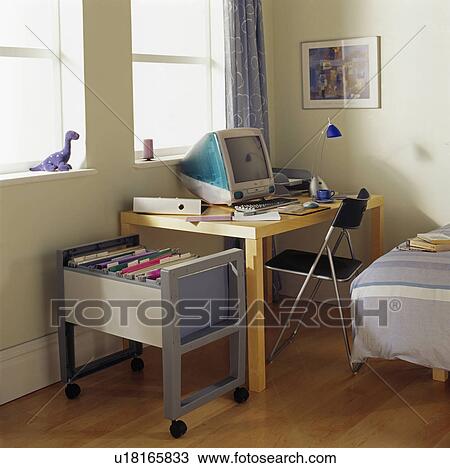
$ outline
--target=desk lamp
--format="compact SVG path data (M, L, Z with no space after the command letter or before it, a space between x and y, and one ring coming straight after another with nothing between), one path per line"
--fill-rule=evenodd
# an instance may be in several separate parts
M318 148L317 152L316 157L313 164L313 176L310 183L310 196L315 197L318 190L323 189L328 189L328 187L322 178L318 174L320 169L326 140L336 138L342 137L342 133L335 125L331 123L330 118L328 118L328 122L327 124L321 133L318 140Z

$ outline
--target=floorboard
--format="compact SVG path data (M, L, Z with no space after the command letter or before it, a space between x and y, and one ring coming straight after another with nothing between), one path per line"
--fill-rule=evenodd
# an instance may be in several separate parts
M295 447L450 447L450 381L445 384L431 380L431 370L401 361L370 361L370 367L364 367L357 376L352 376L347 368L340 329L323 327L303 330L300 335L267 369L268 387L265 392L253 394L245 405L236 405L229 394L185 416L189 432L182 438L174 441L168 433L169 422L163 418L162 395L161 354L158 349L146 348L144 352L145 368L141 374L133 374L127 362L79 380L83 392L77 400L67 401L61 384L53 385L0 407L0 444L5 447ZM184 391L189 392L198 386L215 380L227 371L227 343L222 342L186 356L183 375ZM268 329L268 347L273 343L274 334Z

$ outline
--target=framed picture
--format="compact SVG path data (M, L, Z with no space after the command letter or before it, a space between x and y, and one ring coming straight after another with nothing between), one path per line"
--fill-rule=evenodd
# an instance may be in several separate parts
M317 42L305 42L301 44L303 85L303 107L307 109L328 108L380 108L379 42L379 37L361 38L323 41Z

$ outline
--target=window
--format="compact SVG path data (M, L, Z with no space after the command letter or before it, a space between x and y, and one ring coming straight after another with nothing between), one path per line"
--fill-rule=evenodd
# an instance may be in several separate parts
M48 47L59 57L59 27L58 0L1 0L0 5L0 146L0 173L25 171L33 164L60 147L62 143L60 81L60 66L58 60Z
M153 137L155 153L158 158L182 154L205 133L215 128L223 128L225 124L225 115L223 19L222 2L215 0L132 0L133 77L135 149L137 159L142 155L143 139Z

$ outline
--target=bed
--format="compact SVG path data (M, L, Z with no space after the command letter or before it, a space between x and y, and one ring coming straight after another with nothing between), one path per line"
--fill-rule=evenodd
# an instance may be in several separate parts
M400 246L377 260L356 278L351 285L353 327L353 338L352 359L355 364L363 362L368 358L400 359L432 368L434 379L443 381L447 379L450 368L450 252L431 253L400 250L405 246ZM450 234L450 224L435 231Z

